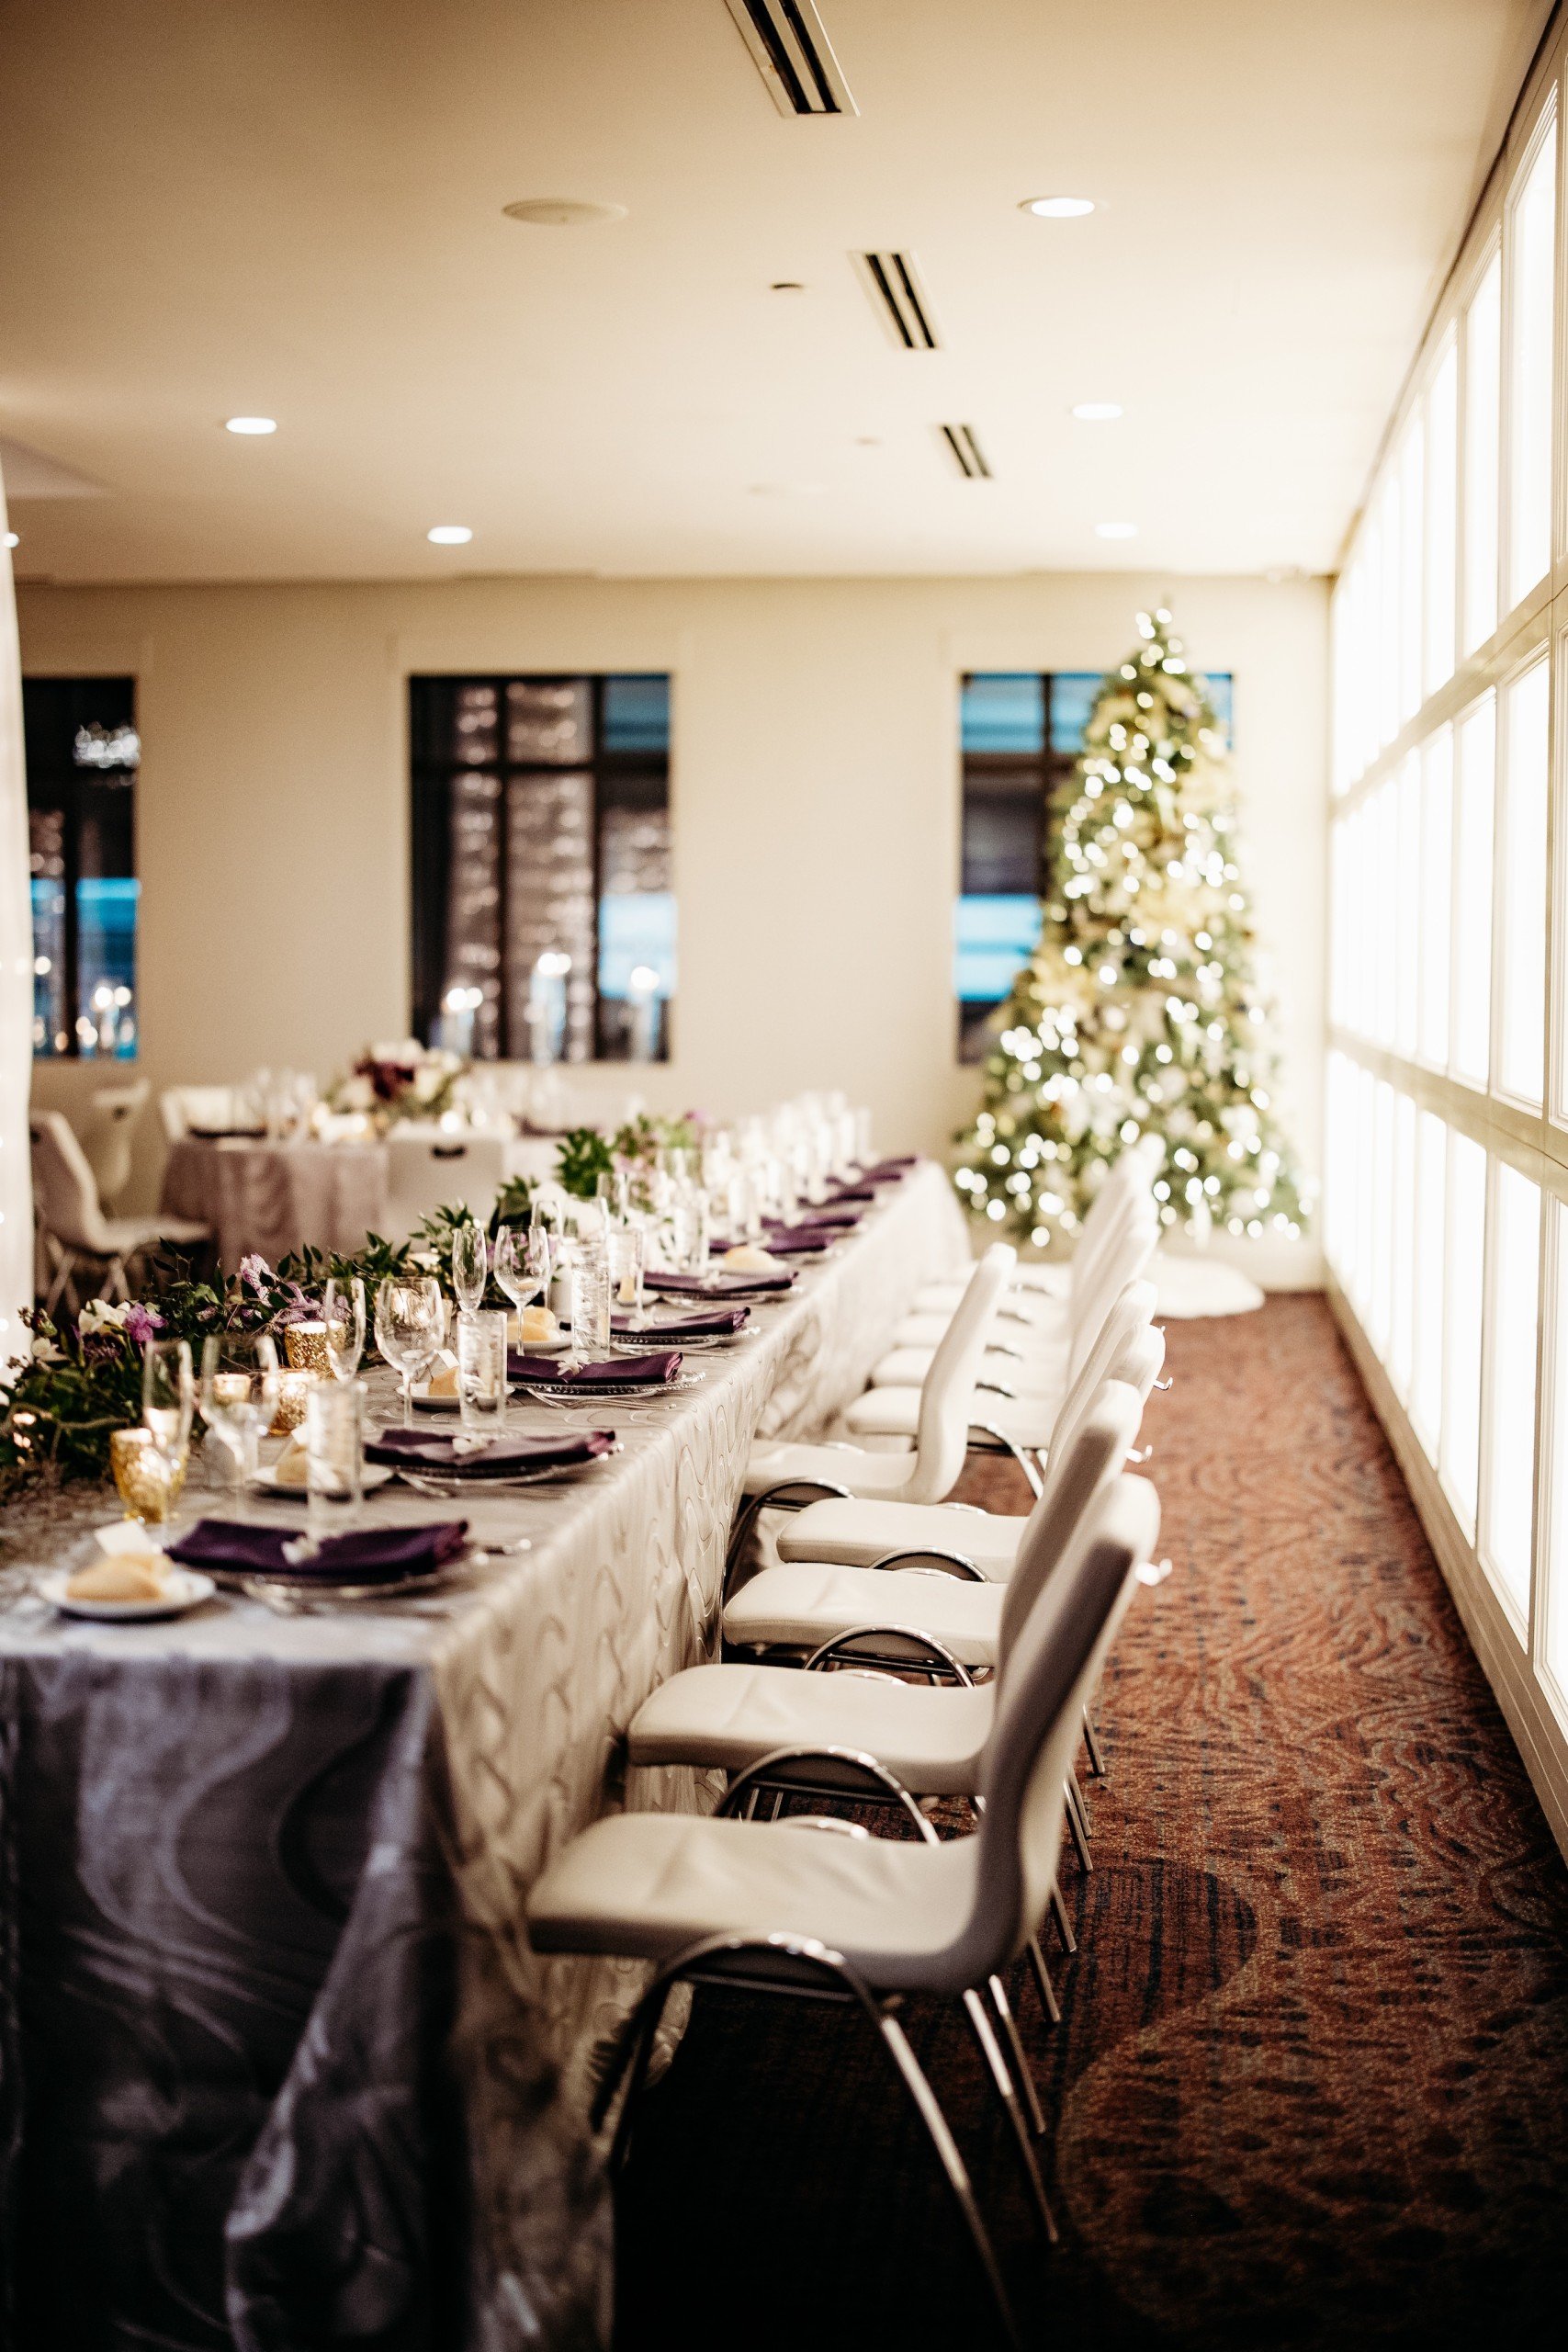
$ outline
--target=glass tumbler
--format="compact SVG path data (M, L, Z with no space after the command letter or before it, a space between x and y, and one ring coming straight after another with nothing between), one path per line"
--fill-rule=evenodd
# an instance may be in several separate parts
M356 1381L316 1382L307 1399L303 1422L307 1464L307 1529L316 1543L355 1521L363 1499L364 1385Z
M465 1315L457 1326L457 1359L461 1427L469 1431L496 1431L504 1420L507 1392L507 1315L502 1310L482 1310Z
M609 1267L613 1310L624 1314L634 1327L640 1327L646 1320L644 1303L644 1234L639 1227L626 1227L611 1234L609 1247Z
M571 1363L575 1365L592 1359L596 1350L600 1360L608 1354L611 1333L611 1282L608 1247L591 1247L580 1241L570 1272Z

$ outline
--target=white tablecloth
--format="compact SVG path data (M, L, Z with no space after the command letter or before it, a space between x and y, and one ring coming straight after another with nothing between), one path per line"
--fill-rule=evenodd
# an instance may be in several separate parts
M283 2079L249 2148L206 2183L226 2208L228 2315L244 2352L308 2338L324 2290L310 2250L325 2238L342 2268L359 2232L381 2296L435 2303L434 2335L375 2334L376 2344L461 2341L484 2350L589 2341L608 2327L609 2201L584 2122L589 2057L634 1993L637 1973L611 1964L536 1961L524 1928L527 1888L565 1840L622 1800L623 1733L647 1695L669 1675L713 1652L728 1532L753 1437L818 1432L861 1387L919 1283L967 1261L968 1238L945 1176L924 1165L882 1199L851 1239L755 1318L758 1334L732 1351L687 1358L707 1376L694 1392L571 1417L621 1430L625 1453L571 1483L463 1503L476 1537L529 1535L532 1551L422 1600L284 1618L230 1595L173 1624L104 1629L65 1623L16 1589L106 1512L101 1490L14 1517L0 1659L17 1716L42 1749L79 1708L82 1725L52 1769L102 1781L109 1809L66 1811L85 1846L59 1902L104 1909L91 1843L103 1837L130 1883L158 1868L111 1820L129 1775L164 1775L153 1819L184 1818L190 1771L216 1789L255 1788L258 1817L243 1842L276 1847L299 1773L324 1770L299 1729L303 1706L397 1714L401 1753L418 1751L416 1780L440 1781L444 1883L457 1905L454 2054L471 2206L460 2223L468 2290L432 2288L434 2222L423 2234L403 2217L464 2201L442 2169L454 2162L407 2078L428 2074L408 1971L392 1974L394 1956L428 1946L441 1902L406 1790L389 1762L369 1798L375 1821ZM120 1998L171 2009L170 1951L188 1935L210 1969L213 1929L179 1877L147 1913L159 1949L124 1953ZM117 2285L119 2304L168 2346L209 2346L217 2314L191 2318L141 2278ZM158 2101L140 2156L122 2085L117 2094L123 2177L162 2153ZM453 1510L393 1487L367 1507L376 1521L426 1520ZM691 1774L646 1775L637 1803L691 1806L700 1800ZM220 1922L224 1969L259 1931L249 1916ZM154 2232L119 2250L130 2267L161 2260ZM516 1426L559 1425L549 1407L513 1407ZM51 2162L55 2197L71 2192L70 2150ZM13 1759L23 1781L30 1735L24 1727ZM73 2011L51 1986L62 2033ZM47 1868L63 1868L53 1825Z

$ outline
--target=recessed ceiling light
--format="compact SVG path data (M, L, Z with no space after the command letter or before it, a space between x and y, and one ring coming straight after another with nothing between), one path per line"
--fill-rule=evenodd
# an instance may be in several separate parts
M14 548L20 544L20 535L13 531L7 531L5 535L5 544L7 548Z
M472 538L473 533L470 527L457 525L445 525L432 527L426 533L429 543L440 546L456 546L468 543Z
M1076 403L1070 412L1076 420L1087 422L1106 422L1120 419L1123 413L1122 406L1116 401L1090 401Z
M241 415L225 420L225 429L234 435L244 436L265 436L274 434L277 429L276 421L268 417Z
M1095 526L1097 537L1107 539L1127 539L1137 536L1137 525L1128 522L1101 522Z
M1054 219L1075 219L1091 214L1096 209L1094 200L1083 197L1060 195L1038 197L1024 200L1019 208L1038 218Z
M514 201L502 207L504 217L530 225L560 227L610 223L626 217L626 208L618 204L556 198L542 198Z

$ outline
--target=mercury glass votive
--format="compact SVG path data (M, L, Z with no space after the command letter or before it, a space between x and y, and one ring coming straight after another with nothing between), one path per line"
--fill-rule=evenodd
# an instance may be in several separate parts
M332 1368L326 1346L326 1327L323 1321L308 1321L285 1326L282 1330L288 1364L291 1370L310 1371L323 1378L330 1374Z
M279 1377L277 1401L273 1420L267 1432L270 1437L290 1435L303 1422L310 1392L322 1375L313 1369L300 1368L284 1372Z
M126 1517L150 1525L164 1523L183 1490L186 1465L186 1451L172 1461L158 1449L146 1427L133 1427L112 1431L109 1438L110 1466Z

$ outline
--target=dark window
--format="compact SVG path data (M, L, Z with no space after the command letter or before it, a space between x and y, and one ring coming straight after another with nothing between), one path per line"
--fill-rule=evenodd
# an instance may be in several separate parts
M955 912L954 974L960 1061L979 1061L987 1051L986 1023L994 1007L1008 996L1017 973L1039 942L1044 879L1053 855L1053 825L1062 792L1069 784L1103 673L965 673L961 684L962 817L962 882ZM1230 735L1232 679L1224 673L1207 679L1216 714Z
M134 799L140 756L133 679L25 679L23 683L34 957L34 1057L133 1057L137 1050L136 957L138 899L134 848Z
M410 679L412 801L414 1030L428 1044L446 1044L481 1059L527 1058L547 1032L564 1060L668 1058L669 1008L676 977L669 801L670 678L662 673L586 676L417 677Z

